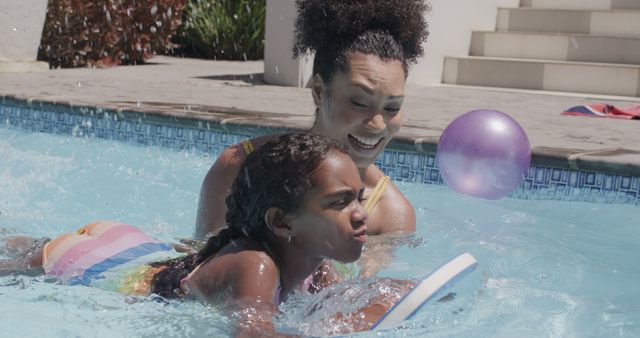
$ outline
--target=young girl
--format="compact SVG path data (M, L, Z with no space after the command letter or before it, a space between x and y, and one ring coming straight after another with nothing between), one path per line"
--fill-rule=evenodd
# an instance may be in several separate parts
M271 318L278 304L296 289L310 287L308 278L326 258L348 263L357 260L367 239L366 213L361 204L363 188L357 168L344 146L328 138L310 134L296 133L283 135L266 143L247 157L233 184L228 199L227 227L209 239L202 251L180 256L168 245L157 241L131 226L115 222L98 222L87 225L74 234L67 234L50 241L32 241L25 238L15 238L6 242L7 246L22 247L23 257L2 262L0 269L6 273L17 270L34 269L59 278L63 283L92 285L130 294L144 295L154 293L167 298L190 297L213 303L222 303L241 314L245 324L239 327L249 334L272 330ZM357 326L366 328L385 312L388 305L374 304L355 317L366 324ZM315 278L314 288L319 288L335 280L330 271Z

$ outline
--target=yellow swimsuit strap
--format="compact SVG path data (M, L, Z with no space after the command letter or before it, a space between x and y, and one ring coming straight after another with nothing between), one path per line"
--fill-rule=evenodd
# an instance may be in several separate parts
M376 205L379 201L386 190L390 182L389 176L384 176L379 180L372 193L366 201L364 205L364 209L369 213L371 213Z
M240 142L246 154L247 155L248 155L254 151L254 147L251 141L252 140L245 140Z

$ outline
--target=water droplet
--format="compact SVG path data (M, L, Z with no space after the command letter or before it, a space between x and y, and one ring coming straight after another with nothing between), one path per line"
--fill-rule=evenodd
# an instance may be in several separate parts
M245 179L245 183L250 190L251 188L251 183L248 171L246 167L244 169Z
M572 46L574 49L578 49L579 48L579 44L576 38L572 36L570 39L570 42Z

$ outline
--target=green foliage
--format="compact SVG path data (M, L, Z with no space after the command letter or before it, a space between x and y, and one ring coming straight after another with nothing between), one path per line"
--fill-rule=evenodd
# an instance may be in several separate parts
M264 51L264 41L266 6L266 0L190 0L183 12L183 25L179 28L177 42L182 45L184 53L204 58L230 60L249 60L262 59Z

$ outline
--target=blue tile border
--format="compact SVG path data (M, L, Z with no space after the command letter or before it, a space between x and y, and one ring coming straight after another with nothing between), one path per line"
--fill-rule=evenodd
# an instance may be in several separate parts
M204 123L196 121L175 123L170 119L147 119L144 114L131 112L124 113L84 107L77 108L46 104L13 104L5 102L0 104L0 126L29 131L113 140L140 146L157 146L178 150L195 151L217 156L227 147L245 139L273 132L277 129L260 127L246 128L230 131L215 123ZM640 205L640 177L590 171L582 171L533 165L529 170L523 183L510 196L523 199L547 199L581 201L604 203L619 203ZM435 154L423 153L401 149L394 149L392 144L379 157L375 163L395 181L412 182L426 184L444 184L439 172Z
M40 107L23 105L14 105L0 104L0 126L34 132L38 132L113 140L129 144L143 146L158 146L175 150L187 150L201 152L217 156L227 147L258 134L268 133L270 131L262 128L253 128L245 133L226 131L217 124L213 124L213 128L200 128L162 123L144 122L142 118L134 119L127 118L117 112L105 111L99 109L77 108L66 107L70 111L49 110L47 106Z

